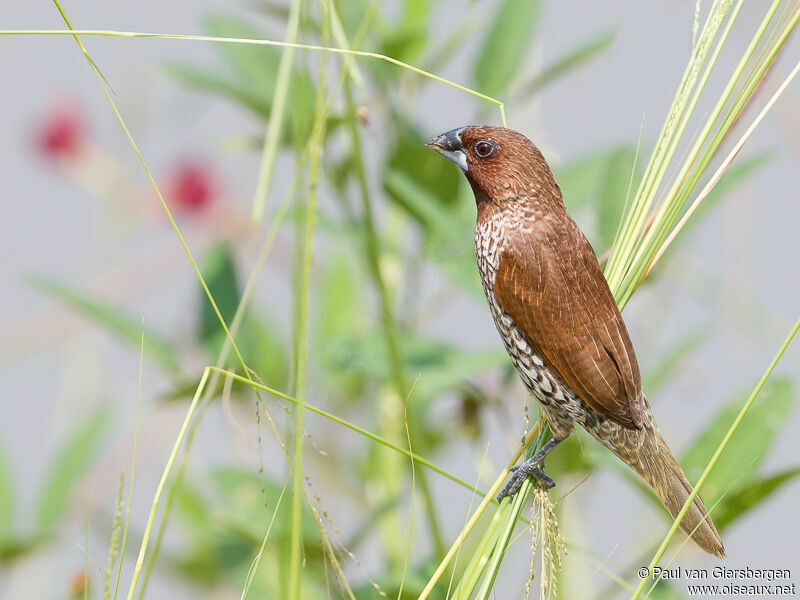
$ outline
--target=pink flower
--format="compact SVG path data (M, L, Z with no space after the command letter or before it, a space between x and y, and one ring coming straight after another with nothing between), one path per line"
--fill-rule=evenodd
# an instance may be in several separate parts
M211 170L208 166L195 162L185 162L176 167L169 179L167 190L167 199L172 208L179 212L190 213L195 213L203 210L215 200L217 193L215 179Z
M53 108L45 115L36 135L37 148L44 157L51 159L66 157L71 157L77 155L84 145L86 132L84 121L80 112L73 105L63 104Z

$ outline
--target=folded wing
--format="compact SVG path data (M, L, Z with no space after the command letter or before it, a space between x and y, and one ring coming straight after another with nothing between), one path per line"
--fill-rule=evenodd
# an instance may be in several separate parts
M531 228L511 231L500 261L494 288L499 305L526 335L531 346L545 362L589 407L629 428L641 428L644 401L638 365L626 327L589 242L571 218L565 213L548 215L530 224Z

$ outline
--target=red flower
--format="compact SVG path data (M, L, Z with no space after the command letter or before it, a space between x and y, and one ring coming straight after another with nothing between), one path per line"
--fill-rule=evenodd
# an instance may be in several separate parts
M76 155L83 146L85 138L85 125L81 114L75 107L67 105L61 105L51 109L45 116L37 134L37 146L40 153L47 158L58 158Z
M216 186L211 169L204 165L194 162L180 164L172 174L169 181L167 199L175 210L188 213L199 212L213 202L216 196Z

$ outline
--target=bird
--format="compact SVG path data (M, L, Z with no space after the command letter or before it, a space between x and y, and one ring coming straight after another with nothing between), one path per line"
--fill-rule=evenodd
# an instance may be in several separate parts
M528 477L548 489L556 484L544 471L544 458L579 425L638 474L649 485L674 519L694 489L661 434L643 391L640 370L629 333L591 245L565 207L560 187L543 155L533 142L515 130L492 126L464 126L442 133L425 144L458 166L470 184L476 201L475 251L480 278L496 328L525 387L540 404L552 436L531 458L512 468L510 479L497 496L498 502L515 494ZM681 528L705 551L722 559L726 555L722 540L700 496L696 495L681 523Z

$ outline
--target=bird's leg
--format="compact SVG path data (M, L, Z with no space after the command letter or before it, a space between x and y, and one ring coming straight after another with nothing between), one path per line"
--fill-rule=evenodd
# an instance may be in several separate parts
M545 456L562 440L552 437L539 451L520 465L516 465L510 468L511 476L508 482L499 493L496 498L499 503L504 497L513 497L517 492L525 480L529 477L534 478L546 488L551 488L555 486L555 482L543 472L543 463Z

